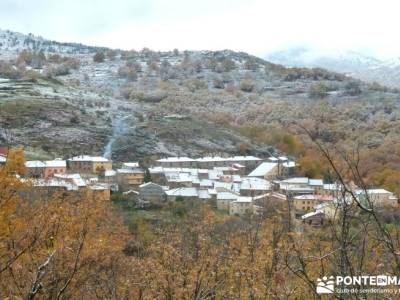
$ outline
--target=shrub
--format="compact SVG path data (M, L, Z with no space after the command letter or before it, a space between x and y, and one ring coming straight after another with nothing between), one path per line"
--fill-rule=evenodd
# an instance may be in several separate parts
M197 90L201 89L205 89L207 88L207 84L202 80L198 79L194 78L196 79L191 79L186 82L187 89L188 88L191 92L195 92Z
M213 81L213 87L219 89L224 89L225 85L222 79L218 78L214 78Z
M251 58L247 60L244 65L244 68L248 70L253 70L253 71L258 69L258 65L255 59L253 58Z
M9 63L4 61L0 61L0 77L2 77L12 79L17 79L21 77L22 75L20 71L12 66L13 65Z
M346 82L345 88L344 86L346 95L355 96L361 94L361 90L360 83L356 81L351 81L347 83Z
M93 61L98 63L106 61L105 60L105 54L102 52L97 52L93 57Z
M54 66L50 68L46 71L46 75L49 77L58 76L62 76L70 74L70 68L65 64L60 64L62 65Z
M228 72L234 70L236 66L235 62L231 59L230 58L226 58L222 61L221 65L223 73L224 72Z
M309 97L314 98L323 98L327 96L328 88L327 86L321 83L317 83L310 86L309 93Z
M240 84L240 89L245 92L251 92L255 89L254 88L255 85L253 81L249 79L247 79L243 80Z
M127 78L127 79L132 81L136 81L138 77L136 69L133 67L123 66L118 69L118 74L120 77Z
M114 60L116 56L117 52L114 50L108 50L106 54L107 58L110 60Z

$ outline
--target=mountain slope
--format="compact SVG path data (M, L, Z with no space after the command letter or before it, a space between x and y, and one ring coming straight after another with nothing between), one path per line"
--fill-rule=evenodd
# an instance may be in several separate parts
M38 52L51 53L78 54L82 54L93 53L97 51L103 51L107 48L103 47L96 47L88 46L77 43L62 43L45 39L41 37L30 34L26 35L21 33L15 32L8 30L0 30L0 50L14 52L20 52L24 50L30 50Z
M12 48L5 57L0 52L0 77L9 77L0 85L0 106L7 107L0 112L2 128L0 143L30 147L33 155L66 156L83 152L110 155L116 160L147 159L155 156L176 155L194 156L218 153L268 155L278 151L270 145L279 146L290 141L286 138L294 122L312 124L321 131L326 141L363 142L363 133L370 136L368 147L378 147L395 139L398 125L398 94L386 88L357 81L344 75L320 69L286 68L244 53L226 50L220 51L180 51L158 52L147 49L139 51L108 51L102 59L95 61L93 53L46 53L42 56L32 52L19 54L20 48ZM324 105L333 110L328 123L315 122L318 113L329 109L321 109ZM382 132L373 126L385 128Z
M376 82L380 84L390 86L396 88L400 88L400 63L399 58L392 59L384 61L353 51L329 51L304 47L292 48L281 50L270 54L265 58L273 62L287 66L304 67L316 67L325 68L332 71L348 74L350 76L369 82Z

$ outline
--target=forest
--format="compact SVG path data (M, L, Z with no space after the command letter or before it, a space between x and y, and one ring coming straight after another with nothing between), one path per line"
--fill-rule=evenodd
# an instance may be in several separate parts
M354 182L361 187L365 186L359 171L356 157L334 152L316 140L316 148L325 160L333 177L343 185L342 202L336 216L319 229L303 226L290 217L291 209L289 202L269 202L263 214L240 217L221 214L214 209L212 203L201 203L197 201L176 201L163 208L165 218L156 220L140 218L127 222L121 218L112 202L95 200L90 193L80 196L58 193L49 198L37 199L30 198L32 186L21 181L19 174L25 174L23 150L13 148L5 165L0 171L0 297L8 299L323 299L316 292L317 279L329 275L397 274L400 270L399 243L399 228L394 220L388 220L384 213L374 208L372 202L360 203L349 187L350 182ZM333 297L337 299L358 299L356 295L343 295L334 293Z

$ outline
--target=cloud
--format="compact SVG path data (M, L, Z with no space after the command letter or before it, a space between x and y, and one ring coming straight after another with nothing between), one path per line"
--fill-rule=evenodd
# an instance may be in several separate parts
M0 28L33 33L52 39L63 41L73 41L125 49L149 47L159 50L178 48L183 49L223 49L227 48L244 51L263 56L266 52L294 44L306 44L322 48L368 49L380 56L392 56L400 52L400 44L397 37L397 29L400 24L397 16L400 6L395 0L335 0L219 0L187 1L181 0L112 0L83 1L79 0L60 1L40 0L1 0L0 5Z

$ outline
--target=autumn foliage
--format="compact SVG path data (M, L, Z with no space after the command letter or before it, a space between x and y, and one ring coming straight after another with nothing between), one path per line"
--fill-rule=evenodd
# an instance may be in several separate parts
M315 290L316 279L327 274L397 274L400 265L393 258L400 244L398 227L392 225L384 227L387 234L383 237L370 216L352 205L339 212L337 218L329 221L320 229L308 227L295 220L289 222L290 209L286 202L273 203L265 208L262 214L240 218L217 213L211 205L193 201L171 203L159 212L162 218L150 219L139 217L130 222L122 222L114 209L113 203L99 201L90 195L59 192L50 197L32 197L33 186L16 176L23 161L22 152L17 150L11 154L12 159L0 171L0 298L49 299L320 299Z

